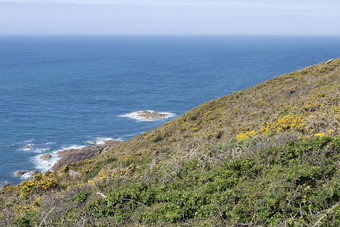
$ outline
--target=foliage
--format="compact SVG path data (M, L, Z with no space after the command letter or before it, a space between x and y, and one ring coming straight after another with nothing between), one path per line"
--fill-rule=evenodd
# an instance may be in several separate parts
M16 186L5 185L0 191L0 225L39 226L43 220L45 225L76 226L159 225L209 226L220 225L251 226L262 225L288 225L292 226L319 225L340 226L340 153L340 139L339 135L340 115L340 59L327 63L323 63L261 83L254 87L208 102L165 124L122 143L111 150L106 151L92 159L70 164L56 172L37 176ZM78 172L79 176L71 176L70 170Z
M25 197L29 196L33 191L37 193L41 193L44 191L48 190L48 189L57 187L59 183L58 181L58 177L56 173L52 173L43 175L40 173L36 175L35 174L34 178L31 178L27 181L22 182L19 186L20 187L21 187L22 192L22 196Z

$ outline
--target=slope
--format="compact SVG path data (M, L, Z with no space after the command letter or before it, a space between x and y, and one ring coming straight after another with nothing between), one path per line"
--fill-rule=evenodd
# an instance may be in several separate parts
M3 223L37 225L41 223L60 225L78 225L82 224L95 225L173 224L190 225L272 225L295 224L306 225L315 223L324 224L339 224L340 220L339 200L340 196L339 150L340 146L339 132L340 112L340 58L316 65L266 81L248 89L210 101L159 127L120 144L88 160L69 164L56 172L48 172L16 186L6 186L1 189L1 216Z

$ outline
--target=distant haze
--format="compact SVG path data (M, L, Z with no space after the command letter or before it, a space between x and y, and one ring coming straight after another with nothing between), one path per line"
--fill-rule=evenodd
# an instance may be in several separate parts
M61 34L111 34L115 35L130 34L146 35L150 34L167 35L192 35L196 34L205 35L340 35L340 0L228 0L58 0L0 0L0 35L11 34Z

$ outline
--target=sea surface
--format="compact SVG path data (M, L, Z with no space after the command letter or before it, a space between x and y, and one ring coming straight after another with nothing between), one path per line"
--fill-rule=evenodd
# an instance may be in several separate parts
M203 37L197 36L145 36L87 37L81 36L65 37L61 36L21 37L2 36L0 40L0 183L8 182L16 184L29 175L19 178L14 177L14 172L18 170L34 170L47 171L57 159L55 151L89 145L89 140L101 143L108 138L125 140L156 127L173 118L205 102L257 84L262 81L327 60L340 57L340 37L327 37L231 36ZM143 110L173 113L173 117L155 121L142 121L127 117L131 113ZM52 159L48 162L42 162L38 156L46 153L52 154Z

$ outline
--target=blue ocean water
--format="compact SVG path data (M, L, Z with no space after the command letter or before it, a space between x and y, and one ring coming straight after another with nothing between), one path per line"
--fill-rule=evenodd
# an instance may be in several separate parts
M106 37L34 37L0 37L0 182L18 183L22 180L12 174L18 170L46 170L51 163L43 162L36 155L50 153L70 147L88 145L88 141L109 138L125 140L160 125L169 119L154 121L139 121L121 116L138 110L150 110L173 113L178 116L200 104L215 98L255 85L260 82L328 59L340 57L340 37L239 37L235 36L203 37L128 36ZM31 144L28 150L23 149L27 144Z

